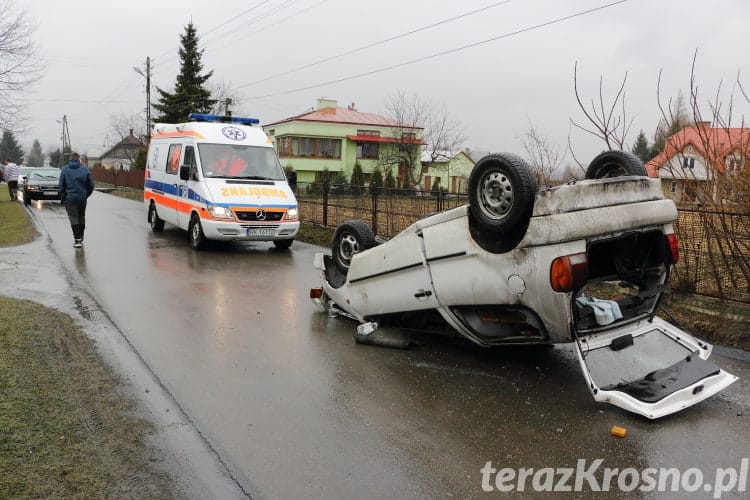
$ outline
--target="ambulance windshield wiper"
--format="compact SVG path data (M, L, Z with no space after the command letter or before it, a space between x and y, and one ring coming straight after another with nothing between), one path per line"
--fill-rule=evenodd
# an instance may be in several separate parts
M266 176L235 176L230 178L237 179L260 180L275 180L271 178Z

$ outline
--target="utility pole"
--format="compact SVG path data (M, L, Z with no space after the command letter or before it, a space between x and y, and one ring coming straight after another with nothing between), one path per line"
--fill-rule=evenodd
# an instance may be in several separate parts
M135 72L145 77L146 81L146 134L147 142L150 142L151 132L151 99L150 95L151 79L151 68L150 57L147 56L146 61L146 70L145 74L140 68L136 67L132 68Z
M66 152L67 147L68 153L72 150L70 140L69 132L66 115L64 115L61 122L62 126L62 148L59 160L59 166L61 169L64 163L65 163L64 159Z

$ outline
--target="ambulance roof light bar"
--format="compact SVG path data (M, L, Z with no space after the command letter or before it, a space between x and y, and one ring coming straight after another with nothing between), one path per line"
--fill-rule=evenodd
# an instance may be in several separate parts
M251 125L259 124L259 119L255 118L228 116L200 113L190 113L187 118L192 121L205 122L238 123L236 124Z

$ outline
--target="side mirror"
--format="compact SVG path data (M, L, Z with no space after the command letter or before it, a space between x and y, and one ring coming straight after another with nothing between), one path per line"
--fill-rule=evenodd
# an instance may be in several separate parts
M188 165L182 165L180 168L179 172L179 176L180 180L189 180L190 176L190 166Z

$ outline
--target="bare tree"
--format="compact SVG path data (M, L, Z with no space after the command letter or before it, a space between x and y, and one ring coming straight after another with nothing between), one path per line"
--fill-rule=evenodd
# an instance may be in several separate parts
M386 172L396 168L398 178L402 185L410 186L421 183L423 174L421 166L421 152L423 148L430 152L432 163L449 153L460 150L465 138L462 125L456 120L450 117L444 105L440 107L428 101L420 99L416 94L409 96L400 90L389 98L386 106L389 117L398 125L391 127L391 137L394 141L394 145L381 151L379 157L382 168Z
M35 28L29 20L25 12L16 10L12 1L8 0L0 0L0 129L11 129L17 126L20 120L20 113L23 107L22 95L27 88L39 79L41 70L41 63L37 57L37 51L32 39Z
M140 138L136 131L143 129L145 122L145 111L135 113L124 113L114 114L110 116L110 127L105 137L105 146L109 147L122 146L111 152L117 159L126 160L130 165L135 160L138 150L145 147L142 137L146 135L142 133Z
M222 80L223 81L212 81L209 85L209 89L211 93L211 98L216 101L210 111L213 114L228 114L232 107L240 106L241 100L230 84Z
M587 127L571 120L572 125L581 130L598 138L603 141L608 149L625 149L626 139L633 122L633 118L627 118L625 103L625 87L627 79L627 71L611 103L606 101L604 94L604 84L602 75L599 80L599 92L598 99L591 98L589 106L585 105L581 97L578 86L577 67L577 61L574 67L574 91L578 105L588 122Z
M549 186L554 183L553 176L559 169L564 158L564 154L561 156L559 148L555 145L535 127L530 120L527 131L523 136L523 146L533 173L536 178L537 186Z
M720 82L712 99L705 100L700 96L696 72L697 50L691 68L689 97L687 101L688 117L684 116L670 98L665 106L661 93L661 73L659 79L657 94L663 124L668 131L677 128L676 122L689 120L689 124L666 138L663 151L665 163L660 170L669 174L670 183L681 186L677 198L681 216L675 224L681 247L681 260L674 272L678 289L746 301L750 296L750 215L748 209L750 178L750 132L742 117L737 124L733 115L734 92L738 89L743 97L750 102L738 79L737 84L727 95Z

